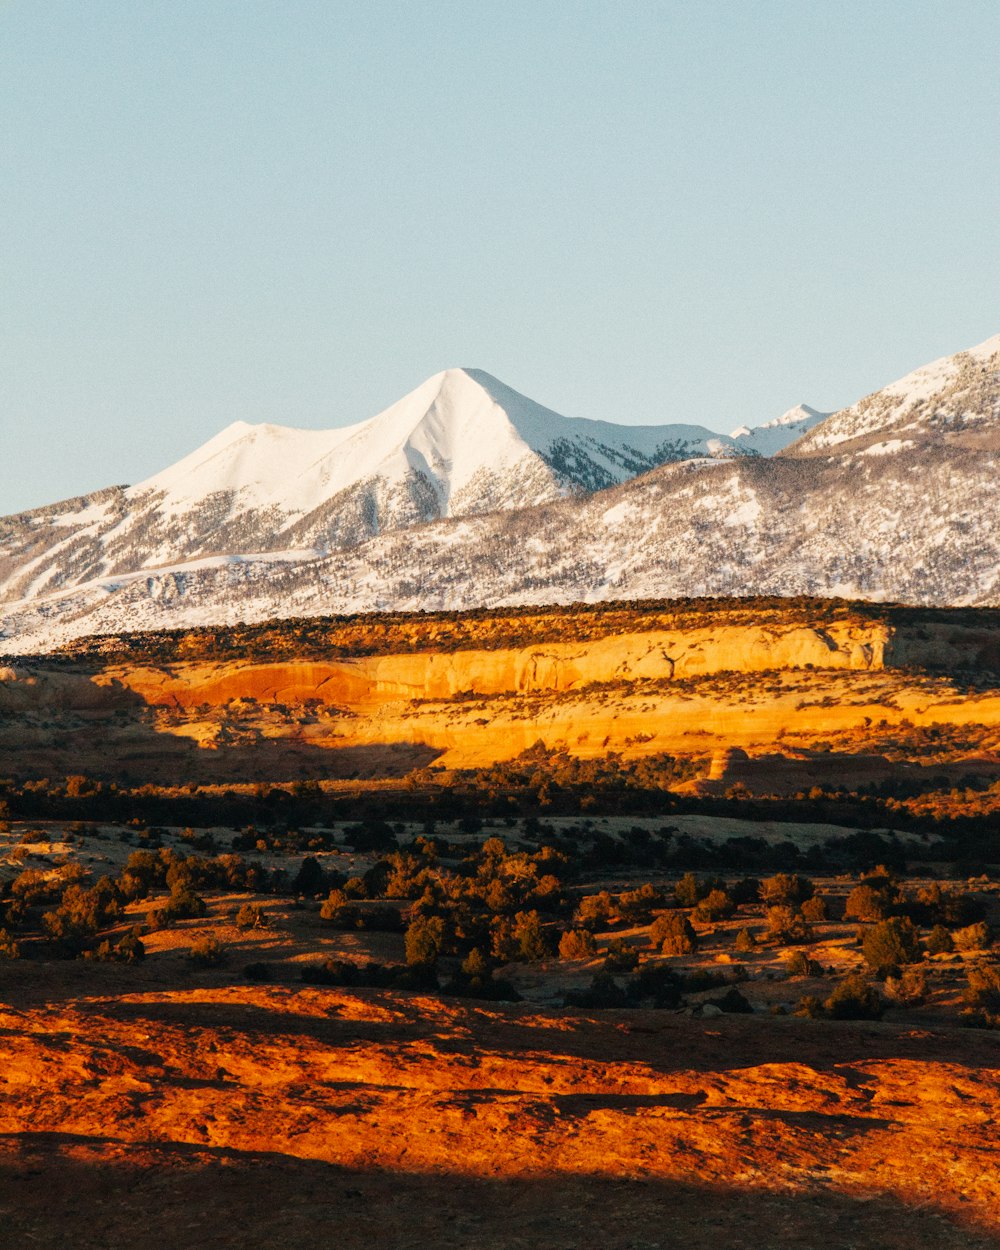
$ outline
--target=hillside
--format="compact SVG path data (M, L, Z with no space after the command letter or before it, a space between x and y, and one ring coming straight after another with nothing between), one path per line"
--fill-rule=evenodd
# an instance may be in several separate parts
M716 454L736 454L736 442L692 425L630 426L564 417L530 400L481 370L451 369L434 376L379 415L361 423L328 430L304 430L236 422L177 463L132 487L118 487L0 521L0 599L33 600L99 578L128 576L144 570L199 561L212 565L250 553L274 553L279 558L304 558L427 521L530 506L619 483L666 461Z
M0 652L48 649L86 634L243 622L327 613L473 609L507 605L672 597L816 595L931 605L1000 603L1000 496L995 488L1000 446L1000 339L933 363L831 417L800 405L770 424L723 439L692 426L626 427L561 418L478 371L449 370L368 423L326 433L239 425L150 481L8 520L0 529Z
M26 657L0 670L0 745L8 776L40 778L82 773L107 779L210 783L397 777L422 769L488 768L536 747L582 760L682 760L681 776L785 793L816 783L856 784L914 774L912 760L937 761L926 785L975 772L990 780L1000 775L1000 613L968 610L922 611L820 602L745 601L600 607L286 622L256 627L93 640L51 657Z

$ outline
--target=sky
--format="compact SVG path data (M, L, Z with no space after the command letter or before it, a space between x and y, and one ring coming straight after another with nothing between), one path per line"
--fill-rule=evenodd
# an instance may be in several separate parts
M694 422L722 431L771 419L798 402L833 411L926 362L1000 333L1000 72L1000 5L959 0L700 1L468 0L0 0L0 515L154 474L236 420L326 428L366 419L444 367L477 366L562 414L631 423Z

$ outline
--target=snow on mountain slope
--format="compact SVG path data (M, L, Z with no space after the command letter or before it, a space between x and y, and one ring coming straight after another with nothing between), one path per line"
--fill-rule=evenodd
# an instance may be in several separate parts
M1000 604L1000 493L995 489L1000 454L961 446L938 449L929 458L913 447L882 457L741 457L670 464L603 492L566 497L537 507L441 521L406 532L388 532L336 553L297 552L191 564L119 581L104 579L47 598L0 609L0 651L16 654L45 649L86 633L213 624L310 614L701 595L826 595L931 604Z
M326 550L351 545L377 534L445 517L529 506L568 494L608 487L669 460L712 454L710 447L730 447L704 428L684 425L630 426L561 417L479 370L452 369L434 376L378 416L353 426L321 431L236 422L176 464L133 487L119 488L0 521L0 602L44 595L99 578L183 563L200 557L299 548Z
M559 416L479 370L453 369L434 376L379 415L356 425L322 432L237 422L179 463L128 491L131 498L141 499L149 493L162 495L161 508L185 512L220 492L230 496L244 509L278 508L287 518L305 518L360 481L402 482L414 474L424 479L437 503L436 516L478 511L479 494L492 503L497 483L520 469L528 474L535 498L516 501L535 502L574 490L607 486L680 455L706 454L711 431L695 426L624 426ZM524 488L504 483L519 496Z
M942 358L920 368L832 416L805 435L783 454L794 456L823 455L868 451L874 454L887 454L909 446L937 444L943 441L996 448L1000 431L1000 334L971 349Z
M741 454L754 454L772 457L833 414L818 411L804 404L799 404L772 421L757 427L742 426L732 431L731 438Z
M171 469L133 488L118 487L0 522L0 650L21 653L85 633L238 621L299 614L710 594L826 594L931 604L1000 603L1000 335L977 348L934 363L829 418L803 406L768 424L725 439L696 427L628 427L562 418L476 370L450 371L435 377L369 423L327 432L235 425Z

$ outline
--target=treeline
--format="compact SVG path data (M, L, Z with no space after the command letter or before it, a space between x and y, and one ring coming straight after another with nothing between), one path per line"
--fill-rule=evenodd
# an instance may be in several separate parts
M929 614L954 622L971 623L970 615L996 627L1000 621L1000 612L983 609L912 609L864 602L799 596L785 599L773 596L752 598L699 597L668 600L660 599L445 611L364 613L315 617L293 617L265 622L87 637L64 645L51 658L64 661L106 659L140 662L189 659L252 660L328 658L475 647L493 649L557 642L586 642L633 630L678 629L721 624L804 623L821 625L844 620L889 622L901 613L922 619Z
M758 797L734 787L721 796L679 794L671 788L691 771L693 763L666 755L624 760L614 754L586 761L536 747L509 763L440 777L432 772L416 773L397 786L359 784L356 790L324 788L316 781L221 791L144 786L130 789L88 777L0 783L0 818L205 827L253 828L279 832L363 821L435 823L461 821L476 829L484 819L537 821L550 817L595 818L605 816L665 817L694 814L760 821L824 823L852 830L860 845L874 838L881 847L889 830L921 835L905 852L912 859L959 861L971 870L1000 861L1000 783L912 795L909 782L881 782L863 793L817 787L791 796ZM721 851L691 844L686 862L711 868L715 856L736 854L738 840L730 840ZM774 861L757 848L747 866L764 868ZM312 832L287 848L294 851L311 849ZM789 841L782 854L794 864L799 853ZM741 840L763 847L762 839Z

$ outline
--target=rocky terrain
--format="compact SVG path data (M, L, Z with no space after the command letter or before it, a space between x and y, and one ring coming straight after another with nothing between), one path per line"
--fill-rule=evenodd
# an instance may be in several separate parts
M775 791L920 773L920 761L892 759L893 737L927 731L942 739L924 762L940 776L997 775L996 749L1000 735L1000 659L996 613L979 611L904 611L811 601L777 602L604 608L385 618L382 624L323 620L225 633L213 632L98 640L51 659L25 657L0 671L0 744L7 774L40 777L85 773L106 778L212 782L398 776L432 765L439 770L489 766L538 745L584 759L674 756L690 759L703 779Z
M188 920L157 920L162 892L130 903L111 936L141 920L145 958L131 963L54 959L39 939L23 938L22 958L0 960L0 1025L4 1039L0 1108L0 1209L11 1244L126 1250L154 1210L157 1247L312 1246L333 1228L344 1247L532 1247L739 1246L984 1250L1000 1237L1000 1193L993 1159L998 1106L996 1049L990 1033L956 1028L962 978L989 957L979 949L924 959L925 997L893 1005L882 1020L803 1019L787 1014L805 993L826 994L861 961L851 921L818 923L808 937L809 973L787 971L792 947L766 940L766 907L753 903L722 923L697 918L700 948L682 959L659 958L647 925L608 920L592 957L513 963L502 969L525 997L513 1005L443 994L305 985L300 977L319 958L401 960L404 937L323 921L317 900L205 889L207 912ZM74 864L124 880L126 857L151 841L182 861L193 831L16 824L0 842L0 874L47 871L52 881ZM742 1015L712 1007L719 989L696 992L672 1007L622 1006L600 1009L557 1006L568 987L584 986L616 941L633 949L645 969L681 966L738 985L750 1006ZM681 887L676 875L621 865L582 879L573 895L628 888L650 878L667 895ZM439 825L444 862L453 863L446 842L471 851L502 835L524 844L524 833L494 823L475 838ZM370 875L378 857L347 853L339 827L322 867ZM814 882L828 905L840 914L857 878L847 874ZM734 962L732 938L748 924L759 946ZM557 820L543 835L588 846L586 835ZM983 877L972 885L996 917L996 888ZM598 821L598 827L627 843L625 823ZM260 908L259 923L233 923L248 904ZM208 939L221 952L210 961L194 959ZM773 836L809 839L789 824ZM936 874L906 888L940 887ZM286 864L287 857L257 854L267 864ZM512 852L512 871L529 862ZM225 829L197 833L223 840Z
M994 1122L998 1114L994 1047L987 1036L945 1036L893 1026L774 1021L765 1025L731 1016L707 1023L657 1014L559 1015L527 1009L474 1007L391 993L261 989L227 985L104 993L66 983L43 994L5 992L0 1017L6 1036L0 1170L4 1226L15 1243L95 1250L126 1250L155 1209L156 1244L166 1250L278 1245L305 1249L331 1233L345 1247L593 1247L786 1247L983 1248L997 1244Z

